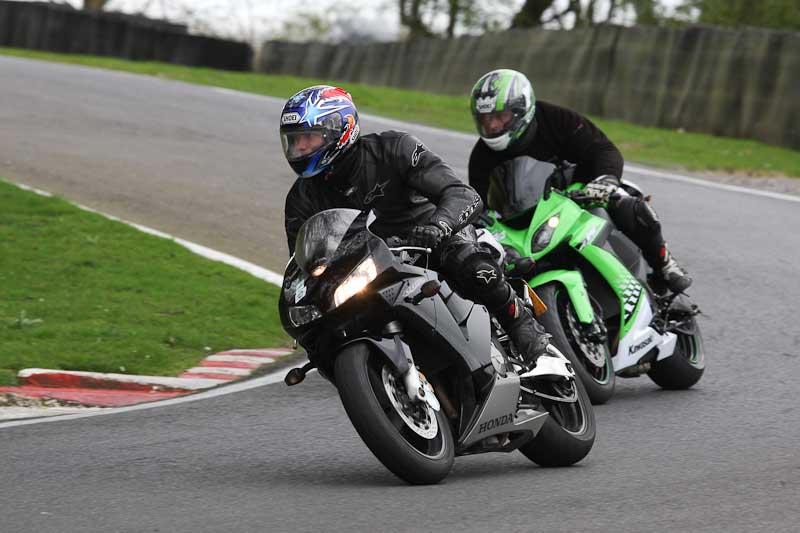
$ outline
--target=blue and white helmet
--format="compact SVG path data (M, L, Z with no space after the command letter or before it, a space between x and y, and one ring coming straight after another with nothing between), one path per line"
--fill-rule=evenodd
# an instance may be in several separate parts
M280 120L280 135L284 153L290 165L300 178L308 178L319 174L328 169L334 162L351 148L358 138L360 133L358 113L350 94L343 89L326 85L317 85L302 90L290 98L284 106Z

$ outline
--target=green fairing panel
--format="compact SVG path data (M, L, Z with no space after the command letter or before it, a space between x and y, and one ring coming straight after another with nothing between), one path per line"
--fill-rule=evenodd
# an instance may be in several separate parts
M581 323L590 324L594 319L593 310L585 288L583 277L578 271L558 270L548 271L536 276L530 280L529 285L534 289L545 284L552 282L558 282L564 286Z
M533 257L536 261L550 252L569 235L570 231L577 220L582 216L583 210L573 202L567 200L560 194L553 192L547 200L541 200L537 206L530 225L526 229L516 230L504 225L500 220L488 228L500 243L514 248L523 256ZM531 252L531 243L535 232L553 216L558 216L559 222L552 235L549 245L540 251L535 253Z
M643 288L641 284L619 260L616 256L602 248L589 243L578 250L601 274L618 297L622 309L621 318L621 328L619 338L622 339L630 329L638 313L643 300L641 296Z
M598 271L608 283L619 299L621 311L620 339L625 336L633 324L641 304L641 297L642 287L640 283L617 257L603 248L593 244L595 238L609 222L584 210L580 210L580 214L573 224L573 234L570 240L570 246L588 260Z

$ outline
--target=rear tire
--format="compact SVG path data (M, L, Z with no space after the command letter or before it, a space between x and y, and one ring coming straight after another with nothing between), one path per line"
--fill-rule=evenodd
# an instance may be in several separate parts
M693 333L678 332L676 345L674 353L670 356L654 363L648 375L656 384L665 389L672 390L685 390L697 383L703 375L705 367L704 350L701 332L695 318L692 318L691 324Z
M580 351L580 345L575 335L570 328L567 313L575 313L565 289L558 283L549 283L535 289L536 293L548 308L547 312L538 319L552 337L552 342L570 361L573 365L576 373L584 385L589 398L593 404L602 404L607 402L613 394L615 386L615 376L607 344L597 347L604 351L605 363L603 368L599 368L590 362Z
M578 379L574 381L578 391L578 400L573 404L564 404L557 402L546 402L545 406L550 414L539 432L533 440L520 448L521 453L540 466L549 467L568 466L576 463L584 458L592 448L595 439L596 431L594 412L585 389ZM570 414L569 409L572 405L576 409Z
M448 420L441 411L427 411L435 415L436 433L430 440L415 433L400 414L387 393L382 375L384 366L389 365L388 361L374 353L366 344L358 343L344 348L335 361L335 379L344 408L358 433L372 453L396 476L411 484L434 484L446 477L452 467L454 459L454 442ZM390 372L396 372L390 365Z

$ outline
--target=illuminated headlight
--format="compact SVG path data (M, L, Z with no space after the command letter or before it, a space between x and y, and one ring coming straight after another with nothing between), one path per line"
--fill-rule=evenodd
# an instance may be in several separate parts
M359 264L349 276L339 285L334 294L334 304L337 307L365 288L371 282L377 277L377 269L372 257L369 257Z
M306 306L297 306L289 307L288 315L290 320L295 327L299 327L309 323L321 317L321 314L315 305L308 305Z
M531 250L534 253L542 251L549 245L555 230L559 223L559 217L556 214L548 219L545 225L541 226L535 233L532 239Z

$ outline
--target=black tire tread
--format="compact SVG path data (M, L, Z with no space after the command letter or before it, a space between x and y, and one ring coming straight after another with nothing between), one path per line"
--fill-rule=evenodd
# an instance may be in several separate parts
M682 354L676 353L660 361L655 362L648 374L651 380L662 388L668 390L682 390L689 389L699 381L705 371L705 366L693 366ZM698 328L696 335L700 335ZM695 328L699 327L695 323Z
M454 459L454 443L449 424L441 412L437 412L437 421L445 441L446 451L442 458L432 459L424 457L414 450L402 437L391 424L376 398L369 380L368 360L372 355L368 345L357 343L346 347L338 356L335 362L335 377L341 400L350 419L361 438L376 457L396 476L412 484L434 484L446 477L452 467Z
M587 424L583 434L577 435L566 432L552 417L548 418L534 439L520 448L521 453L536 464L545 467L558 467L569 466L582 460L589 452L593 446L596 435L596 424L593 409L589 403L589 399L585 389L580 382L576 382L579 390L580 400L587 404Z

